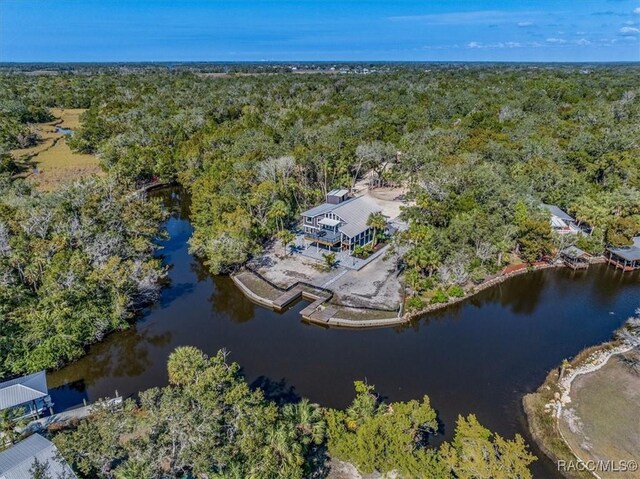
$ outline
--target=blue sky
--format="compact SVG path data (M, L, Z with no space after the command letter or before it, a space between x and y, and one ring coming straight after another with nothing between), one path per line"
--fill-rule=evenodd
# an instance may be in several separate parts
M291 61L295 60L510 61L640 61L640 0L495 0L491 1L333 0L102 0L0 0L0 61Z

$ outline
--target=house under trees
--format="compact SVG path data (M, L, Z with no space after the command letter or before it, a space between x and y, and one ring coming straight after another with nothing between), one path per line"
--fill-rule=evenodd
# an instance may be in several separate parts
M21 479L47 477L58 479L76 479L77 477L63 458L54 444L39 434L34 434L1 452L0 453L0 479Z
M364 246L374 242L374 232L372 227L367 225L370 215L382 212L382 208L373 201L366 197L349 198L347 189L330 191L326 196L326 202L302 213L304 240L317 247L332 251L347 251L351 254L357 246Z

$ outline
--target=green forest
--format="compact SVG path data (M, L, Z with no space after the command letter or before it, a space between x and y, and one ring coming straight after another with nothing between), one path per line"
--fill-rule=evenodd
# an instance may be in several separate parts
M552 233L544 203L558 205L588 227L588 233L574 237L577 246L598 255L609 245L625 246L640 232L640 78L638 66L513 66L417 65L389 67L377 74L295 74L235 65L232 72L214 75L205 67L113 67L75 66L45 74L12 68L0 69L0 377L59 367L77 358L108 333L128 326L142 308L157 299L165 274L154 243L162 235L163 207L135 191L142 184L155 180L178 183L190 193L193 234L189 246L214 274L234 272L256 255L285 227L294 227L301 211L321 202L328 190L350 187L368 171L381 182L408 186L407 202L401 214L410 226L394 240L405 280L412 293L407 306L417 309L464 293L461 287L476 284L510 264L552 258L567 240ZM435 449L428 444L437 429L436 414L427 397L405 403L384 403L370 385L358 382L352 406L343 411L320 408L307 402L276 405L245 385L238 365L228 363L223 352L209 358L190 348L177 350L168 361L170 385L141 393L139 401L128 400L120 411L103 411L56 436L55 443L82 477L127 478L194 477L320 477L325 455L353 463L363 472L396 470L404 477L455 478L529 478L528 466L533 459L520 436L509 442L483 428L473 416L459 418L454 439ZM79 179L55 191L41 192L24 179L30 164L16 160L10 151L39 144L33 125L52 120L50 108L82 108L81 125L67 140L73 150L98 156L105 176Z
M2 140L5 150L27 140L29 123L46 116L46 107L89 108L69 143L78 151L98 154L104 168L117 179L139 181L154 177L177 181L189 189L193 198L192 220L196 230L190 245L214 273L232 271L257 252L273 236L279 223L295 223L301 210L318 203L331 188L351 186L358 175L371 170L384 181L405 184L411 189L405 215L412 227L400 240L408 249L404 259L410 286L418 292L481 280L517 258L531 263L551 254L559 247L547 224L548 213L540 208L541 202L558 205L592 229L578 240L582 249L600 254L606 245L626 245L640 230L640 183L638 70L637 66L557 67L529 66L459 66L418 68L393 68L375 75L287 74L251 74L211 77L194 67L169 71L159 68L101 71L35 76L7 74L1 77Z
M68 141L75 151L97 154L114 187L121 190L154 178L178 182L191 192L194 233L189 245L215 274L233 271L261 250L282 225L294 225L300 211L316 204L333 188L351 186L365 171L373 171L381 180L409 186L408 203L402 214L411 227L398 237L407 284L415 294L407 306L416 308L461 293L461 285L478 283L513 261L533 262L554 254L565 240L553 236L542 202L558 205L590 227L590 234L577 236L578 247L599 255L606 245L625 246L640 232L640 98L637 66L600 67L484 66L398 67L376 75L295 74L256 74L250 65L245 73L212 77L195 67L187 68L81 68L59 71L54 75L33 75L7 70L0 76L0 167L8 179L22 166L12 161L9 150L38 142L30 125L50 119L49 107L85 108L81 127ZM52 331L38 325L41 316L15 307L16 301L40 301L38 293L46 276L59 274L54 259L84 248L85 275L109 275L106 258L96 261L83 243L59 238L58 232L17 231L16 218L53 203L66 222L74 222L78 213L62 206L56 195L36 194L6 179L0 192L3 206L0 229L2 279L9 289L0 306L12 338L23 337L22 346L1 345L3 371L16 372L60 365L107 331L120 326L137 299L120 297L122 287L135 297L135 288L121 285L100 293L73 291L74 299L63 299L69 305L101 303L104 312L96 332L81 326L59 354L32 351L28 344ZM156 229L150 225L160 214L155 206L136 204L150 213L125 219L111 234L124 233L110 252L112 260L132 265L148 256ZM17 243L28 241L51 243L40 257L23 257L27 263L40 261L37 266L16 263ZM97 241L109 217L94 227ZM129 242L139 258L119 250ZM38 277L25 277L20 269L35 269ZM71 187L66 194L81 194L82 189Z
M296 403L279 404L265 399L261 390L251 390L240 374L239 364L227 362L227 355L223 350L209 358L194 347L180 347L168 359L169 385L141 392L139 403L129 400L120 408L104 408L74 429L59 431L54 440L64 457L83 478L144 479L178 477L241 479L248 478L279 478L294 479L326 477L328 459L349 461L363 473L395 471L405 478L444 479L526 479L532 477L527 466L535 460L518 434L513 441L491 433L472 415L458 419L453 440L436 448L428 446L438 429L437 416L427 397L404 403L384 403L371 386L360 382L355 383L356 394L350 406L344 410L326 409L303 400Z

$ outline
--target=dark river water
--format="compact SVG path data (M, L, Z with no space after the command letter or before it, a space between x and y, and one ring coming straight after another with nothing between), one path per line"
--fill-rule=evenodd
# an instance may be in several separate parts
M229 278L212 276L188 253L187 243L192 231L188 218L188 201L176 189L156 192L174 212L167 224L169 239L161 242L163 259L170 266L171 285L163 290L160 302L148 309L130 329L111 335L90 349L88 356L48 376L57 410L118 393L126 396L167 382L166 361L170 352L179 345L193 345L210 354L224 347L241 366L248 381L264 388L271 397L294 399L301 395L326 406L345 407L353 397L353 380L365 379L389 400L407 400L428 394L441 419L444 439L451 438L458 414L475 413L482 424L507 437L522 433L530 443L521 403L522 396L536 389L549 371L584 348L610 339L613 333L640 304L640 273L627 274L606 265L595 265L585 272L557 269L525 274L481 293L470 299L403 327L368 330L327 329L302 323L298 313L305 305L300 303L281 315L253 304L239 292ZM550 461L541 459L534 467L535 478L558 477ZM535 455L542 454L532 445Z

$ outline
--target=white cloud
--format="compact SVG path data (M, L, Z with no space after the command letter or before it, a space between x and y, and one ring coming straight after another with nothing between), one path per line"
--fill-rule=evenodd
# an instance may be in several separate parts
M640 7L638 7L634 9L633 12L633 13L638 14L640 14Z
M635 27L627 27L629 26L620 28L619 32L624 35L640 33L640 29L639 29Z
M397 16L387 17L392 21L415 21L438 25L455 25L478 24L492 24L509 22L513 22L519 16L520 18L524 14L532 14L532 12L514 12L498 10L479 10L475 11L470 11L430 14Z
M521 21L523 22L518 22L517 25L519 27L524 27L533 26L534 24L533 22L527 21Z
M496 49L513 48L534 47L538 47L543 46L537 42L531 42L523 43L515 41L511 41L491 43L485 43L474 41L467 43L467 48L478 49Z
M583 46L589 45L592 43L588 39L582 38L575 41L575 44Z
M563 44L567 43L566 40L558 38L547 38L546 41L547 43L554 44Z

